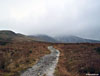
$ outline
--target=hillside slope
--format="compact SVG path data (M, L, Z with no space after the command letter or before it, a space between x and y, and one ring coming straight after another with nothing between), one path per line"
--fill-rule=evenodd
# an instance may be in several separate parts
M3 30L4 31L0 31L0 41L8 41L12 39L17 36L17 34L11 31Z
M96 40L86 39L75 36L59 36L54 38L56 39L56 40L62 43L100 43L100 41Z
M39 35L35 36L28 36L32 38L37 38L39 42L40 41L45 42L58 43L100 43L100 41L99 40L95 40L87 39L75 36L59 36L53 37L45 35Z
M56 69L55 76L87 76L84 74L89 73L100 73L100 43L64 43L54 43L40 42L33 39L35 39L34 37L32 38L19 34L13 33L15 32L8 31L5 31L1 32L1 41L7 42L8 43L4 45L0 45L0 76L20 76L19 74L26 69L31 67L43 56L50 53L47 48L49 46L53 46L60 51L60 57L58 65Z
M51 37L47 35L38 35L34 36L28 36L32 38L36 37L38 40L39 41L46 42L50 42L54 43L59 42L57 40L52 37Z
M60 55L58 64L55 72L55 76L87 76L84 74L89 73L96 73L96 74L100 73L100 44L86 44L88 43L83 44L77 43L79 44L58 44L39 42L27 42L23 41L25 42L16 42L7 44L2 46L1 44L0 47L0 76L19 76L20 72L23 71L28 68L33 66L39 59L41 57L45 55L50 53L48 49L47 48L47 47L52 45L53 46L60 51Z
M6 30L2 30L1 32L0 30L0 43L1 45L5 45L7 43L11 42L15 41L13 42L17 42L20 41L18 42L25 41L40 41L35 37L32 38L22 34L13 32L13 31Z
M92 43L93 44L89 43L83 43L85 44L77 43L79 44L74 43L76 44L56 44L55 47L56 49L60 50L61 55L60 58L56 73L56 76L86 76L87 73L94 74L99 74L99 76L100 76L100 66L99 68L100 64L100 44L96 44Z
M4 31L0 31L0 44L5 44L12 41L20 41L18 42L25 41L38 41L45 42L58 43L100 43L100 41L96 40L86 39L75 36L63 36L53 37L45 35L35 35L37 36L33 35L27 36L22 34L16 33L12 31L6 30L2 30Z

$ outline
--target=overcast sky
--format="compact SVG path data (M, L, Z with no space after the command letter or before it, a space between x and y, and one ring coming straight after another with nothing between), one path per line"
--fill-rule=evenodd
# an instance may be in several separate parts
M47 34L52 36L59 35L76 35L81 37L95 39L99 39L100 41L100 0L0 0L0 29L3 30L12 30L16 32L22 33L28 35L33 34L31 35L38 34Z

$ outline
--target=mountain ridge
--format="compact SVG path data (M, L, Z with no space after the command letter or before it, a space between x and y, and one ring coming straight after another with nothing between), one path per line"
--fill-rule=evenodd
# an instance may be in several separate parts
M99 40L95 40L82 38L77 36L70 35L68 36L59 36L54 38L62 43L87 43L85 42L90 43L100 43L100 41Z
M32 35L28 37L36 37L38 39L43 42L49 42L56 43L57 41L57 40L50 36L46 35L45 35L39 34L41 35Z
M62 36L57 36L53 37L46 35L41 35L43 34L39 35L25 35L18 33L12 32L14 31L7 30L3 30L1 31L0 32L0 41L3 42L9 42L13 40L14 41L37 41L44 42L57 43L100 43L100 41L98 40L87 39L75 36L66 36L68 35Z

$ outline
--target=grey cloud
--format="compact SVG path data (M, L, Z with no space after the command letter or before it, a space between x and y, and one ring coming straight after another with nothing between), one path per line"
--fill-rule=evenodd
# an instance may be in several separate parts
M4 1L0 1L0 29L10 29L16 31L16 32L20 32L24 34L47 34L52 36L57 35L76 35L82 37L94 39L99 39L100 41L100 37L98 33L100 32L100 0L16 0L12 0L6 1L8 0L2 0Z

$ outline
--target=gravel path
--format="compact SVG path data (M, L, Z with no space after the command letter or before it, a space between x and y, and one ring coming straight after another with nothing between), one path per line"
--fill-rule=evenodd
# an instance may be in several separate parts
M48 48L51 52L51 53L42 57L33 67L28 69L23 73L22 72L21 76L44 76L42 75L50 76L54 76L55 69L58 62L60 53L59 50L56 49L51 46L48 47Z

